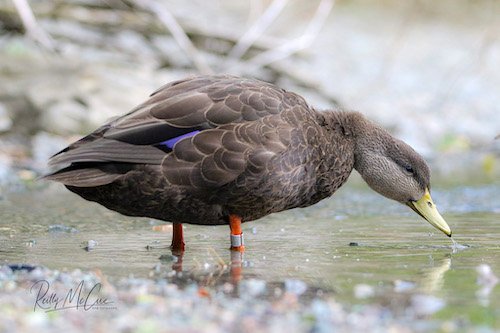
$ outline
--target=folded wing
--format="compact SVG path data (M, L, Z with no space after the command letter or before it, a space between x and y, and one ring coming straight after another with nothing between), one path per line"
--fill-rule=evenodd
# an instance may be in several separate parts
M265 132L269 133L277 130L274 125L263 128L243 129L238 124L254 122L265 117L273 118L277 122L279 117L271 117L294 107L307 107L306 102L299 96L285 91L273 85L254 80L230 76L200 76L170 83L153 93L148 100L127 114L112 121L53 156L48 163L57 170L46 178L77 186L97 186L111 182L124 173L125 168L133 169L134 164L161 165L164 174L170 181L186 185L205 186L219 186L233 179L243 170L249 149L268 149L273 145L256 144L252 147L243 139L245 135L254 140ZM268 134L271 139L263 140L268 143L276 139L276 147L281 147L283 137ZM119 172L108 166L111 164L120 165ZM245 130L246 134L236 133Z

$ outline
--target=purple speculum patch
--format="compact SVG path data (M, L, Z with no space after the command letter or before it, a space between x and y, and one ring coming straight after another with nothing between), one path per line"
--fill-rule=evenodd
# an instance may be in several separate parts
M161 145L163 145L169 148L169 149L173 149L173 146L179 141L185 138L191 137L195 135L201 131L198 130L196 130L191 132L175 137L170 139L159 143Z

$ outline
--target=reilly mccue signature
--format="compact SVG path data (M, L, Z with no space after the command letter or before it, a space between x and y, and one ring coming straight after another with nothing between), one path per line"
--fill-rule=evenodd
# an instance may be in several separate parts
M101 289L101 283L97 283L87 292L84 287L84 282L83 280L74 288L69 289L64 295L58 294L50 289L51 288L50 283L46 280L39 280L34 283L30 289L31 294L37 293L33 309L33 311L40 309L49 312L59 311L69 309L74 309L87 311L93 309L115 309L114 302L102 297L98 297Z

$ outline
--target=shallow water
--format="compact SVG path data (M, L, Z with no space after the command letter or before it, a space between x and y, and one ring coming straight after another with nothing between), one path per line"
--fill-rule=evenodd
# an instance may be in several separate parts
M463 317L463 321L500 328L500 286L478 286L476 268L480 264L490 265L494 273L500 276L500 185L483 186L433 190L433 198L454 232L454 239L460 246L453 246L452 241L403 206L389 201L371 192L351 186L313 207L276 214L255 222L245 223L243 228L247 250L243 257L243 279L254 278L280 283L287 279L298 279L307 283L310 290L318 288L333 295L345 304L354 306L361 302L376 302L401 312L414 294L432 295L445 302L446 306L434 315L438 319ZM161 222L145 218L128 218L107 210L96 204L87 202L55 185L38 187L29 191L19 191L5 195L0 202L0 263L18 263L41 264L53 269L99 269L112 280L132 275L136 277L169 276L173 266L183 271L186 279L209 276L210 283L216 285L219 271L223 281L231 261L227 226L210 227L185 225L186 250L180 266L167 247L170 243L171 227ZM354 295L360 284L369 285L369 293ZM97 240L97 245L91 252L83 249L89 240Z

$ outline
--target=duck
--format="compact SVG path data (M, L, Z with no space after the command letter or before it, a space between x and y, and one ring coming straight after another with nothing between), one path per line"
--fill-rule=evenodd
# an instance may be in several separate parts
M358 172L371 189L385 197L406 205L443 233L451 237L452 231L437 209L430 195L430 170L423 157L407 144L358 112L341 109L318 110L308 104L303 97L263 81L224 74L189 77L166 84L151 94L147 100L124 115L113 119L51 157L48 162L52 170L42 178L61 183L69 190L85 199L127 216L146 217L171 222L173 232L171 248L176 251L185 251L183 224L212 225L229 225L231 250L243 252L245 248L241 224L290 209L310 206L330 196L345 183L353 170Z

